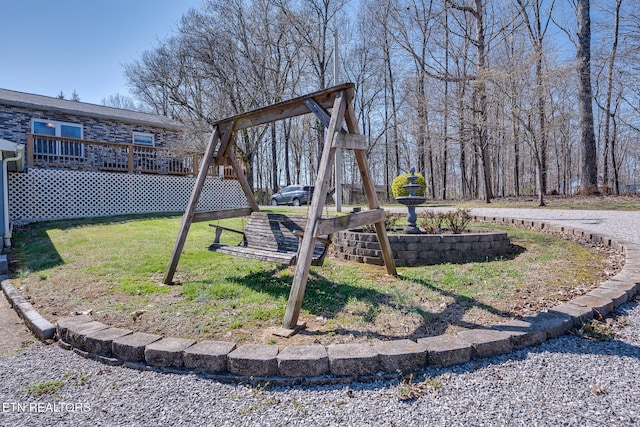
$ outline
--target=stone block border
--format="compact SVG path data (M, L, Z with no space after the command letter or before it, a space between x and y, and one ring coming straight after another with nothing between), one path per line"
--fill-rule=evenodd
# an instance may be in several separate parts
M0 284L5 295L10 304L21 318L24 320L26 325L31 331L40 341L44 341L54 339L56 327L41 316L33 307L29 302L25 300L20 293L6 277Z
M456 335L421 338L416 342L409 340L329 345L286 346L281 352L276 346L249 344L238 346L232 342L205 341L198 343L193 340L133 332L126 329L110 327L84 314L59 320L55 327L36 312L7 279L1 282L3 291L14 308L41 341L57 338L61 347L109 365L122 365L133 369L177 373L197 373L205 377L225 382L265 383L287 385L318 385L397 378L401 374L422 369L428 366L443 367L465 363L471 360L508 353L515 349L539 344L545 340L563 335L580 322L608 314L640 292L640 246L572 228L518 219L475 216L473 220L572 235L610 247L625 255L626 261L621 271L592 291L532 316L504 322L488 328L462 331Z
M440 264L441 263L470 261L492 257L506 256L514 250L505 231L488 231L476 232L472 231L459 234L389 234L388 236L395 262L397 266L410 266ZM357 231L345 230L334 234L331 249L332 255L339 259L368 264L384 265L381 249L376 234Z

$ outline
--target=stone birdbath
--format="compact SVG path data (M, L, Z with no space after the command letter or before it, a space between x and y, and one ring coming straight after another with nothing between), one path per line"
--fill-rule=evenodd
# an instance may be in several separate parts
M415 211L416 206L425 202L427 197L417 196L415 193L423 187L415 181L419 178L415 173L415 167L410 168L410 176L407 177L409 183L401 187L409 192L409 196L396 197L396 200L407 207L408 211L407 218L407 225L403 228L403 233L408 234L418 234L422 232L416 225L417 216Z

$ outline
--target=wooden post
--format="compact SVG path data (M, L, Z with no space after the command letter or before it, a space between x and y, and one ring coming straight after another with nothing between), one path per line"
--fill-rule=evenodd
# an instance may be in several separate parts
M334 146L340 145L353 150L363 182L363 186L367 199L369 208L372 210L380 208L374 184L369 173L369 169L366 154L366 146L362 144L358 137L359 131L352 103L350 101L347 106L346 121L349 134L338 134L334 140ZM384 220L374 223L387 273L390 275L396 275L397 271L393 255L384 224ZM320 120L326 126L330 119L326 111L312 99L304 102L307 106Z
M180 231L174 245L169 264L163 280L164 284L172 284L177 265L187 237L195 212L200 195L206 179L210 164L216 149L217 143L220 139L220 130L216 127L211 137L201 164L200 170L186 209L182 219ZM233 125L232 122L226 130L223 138L231 138Z
M314 194L311 205L309 216L302 241L300 245L297 263L283 324L283 329L294 330L297 326L298 319L307 282L315 244L314 240L315 228L322 214L322 208L324 207L331 174L335 150L333 146L333 141L342 126L346 109L347 101L344 90L336 93L330 121L325 139L323 151L319 167Z
M236 156L235 151L232 146L229 146L227 158L228 158L233 170L240 185L244 193L250 207L252 211L256 212L260 210L258 205L245 174L244 174Z
M380 208L378 201L374 183L369 173L369 169L366 154L366 150L362 149L353 149L362 179L363 186L367 199L369 209L376 209ZM380 222L376 222L375 227L383 258L388 275L396 275L397 271L390 243L386 231L384 220ZM355 112L351 103L347 107L346 121L348 129L352 133L357 134L358 130Z
M128 172L132 173L133 171L134 173L134 146L135 145L131 144L127 146L128 150Z
M27 166L33 166L34 158L34 139L33 134L27 134L26 156L26 160Z
M198 153L194 153L192 156L193 171L193 175L196 176L198 176L199 172L198 167L198 159L199 155Z

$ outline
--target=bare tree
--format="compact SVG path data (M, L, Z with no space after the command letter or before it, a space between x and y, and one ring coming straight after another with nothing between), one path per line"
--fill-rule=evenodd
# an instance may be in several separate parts
M138 103L132 98L128 96L122 95L120 93L116 93L102 99L101 102L102 105L108 106L116 108L137 111L146 111L142 104Z
M486 81L488 74L486 61L487 51L487 47L485 41L485 5L484 0L473 0L473 6L463 4L459 4L453 0L447 0L447 3L453 8L472 16L474 20L475 30L475 37L471 40L476 49L476 78L473 85L474 91L474 97L477 103L474 103L476 116L475 125L476 139L476 146L482 161L485 203L489 203L493 197L490 154L489 149L488 122L488 107Z
M333 43L330 43L330 32L332 24L338 26L338 14L345 6L347 0L302 0L299 8L293 8L290 0L278 0L279 8L286 21L294 31L296 38L306 47L301 52L311 65L311 72L316 82L314 86L317 91L326 87L331 64L330 59L333 54ZM318 146L316 164L319 164L324 138L324 127L317 122L316 145Z
M616 0L613 14L614 18L612 41L607 64L606 91L604 105L599 104L604 114L603 158L602 166L603 170L602 181L603 185L602 189L605 194L610 192L609 165L609 159L610 155L613 164L614 176L614 190L616 194L620 193L618 177L616 172L617 168L615 152L615 144L616 138L615 131L612 132L612 119L615 127L615 116L617 108L612 107L612 99L614 88L614 74L616 66L616 60L620 29L620 12L622 4L622 0Z
M340 32L342 70L356 85L355 110L369 148L367 153L376 180L386 183L419 158L418 166L427 176L432 197L483 197L488 203L494 195L539 193L538 204L545 204L544 196L554 191L570 195L580 176L584 192L597 190L597 161L601 160L604 191L612 185L618 193L622 184L640 180L640 160L636 154L640 124L638 55L637 50L640 16L636 11L637 0L612 0L606 14L593 14L594 44L607 54L591 53L589 1L556 2L552 0L405 0L361 1L362 11L353 27L348 25L350 0L205 0L199 9L186 13L174 33L125 68L133 97L154 112L184 121L192 131L185 145L198 150L215 120L324 87L330 82L333 50L332 31ZM313 118L305 117L237 134L236 150L246 164L251 183L268 193L282 183L313 182L323 141L323 130ZM562 26L576 47L576 63L555 56L549 29L549 18L573 21ZM355 163L347 156L342 170L347 181ZM598 102L600 117L593 118L592 98ZM113 106L125 106L125 100L111 99Z
M576 0L576 11L578 28L577 43L577 52L576 56L578 76L578 100L580 121L581 161L581 193L586 194L592 194L597 191L597 162L593 112L592 105L591 68L591 39L590 0Z
M385 140L384 157L384 182L387 189L387 198L391 197L390 191L392 179L400 174L399 128L398 115L399 110L396 77L399 66L394 60L392 50L391 15L394 11L395 3L391 0L387 0L381 5L377 0L370 0L362 3L362 20L367 23L366 17L370 17L370 32L367 40L373 40L382 52L384 67L383 76L384 74L384 136Z
M544 0L517 0L523 18L528 32L530 42L534 52L535 62L535 79L537 111L537 131L532 133L533 148L538 171L539 195L538 202L539 206L545 206L544 196L547 191L547 165L548 161L547 150L547 138L546 127L547 119L545 111L546 107L546 92L544 88L543 77L543 65L544 51L543 46L544 38L550 24L555 0L551 0L551 4L547 9L544 21L542 16L544 5Z

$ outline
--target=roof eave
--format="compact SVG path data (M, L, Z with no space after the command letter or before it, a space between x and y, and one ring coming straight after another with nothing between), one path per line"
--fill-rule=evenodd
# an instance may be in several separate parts
M169 123L165 122L158 122L151 120L147 120L132 118L127 118L115 115L104 114L100 113L83 111L60 107L52 106L44 106L36 103L21 101L2 99L0 103L5 105L35 109L43 111L49 111L61 113L73 114L85 117L88 117L100 119L110 119L128 123L148 126L152 126L179 131L184 130L184 126L180 124Z

